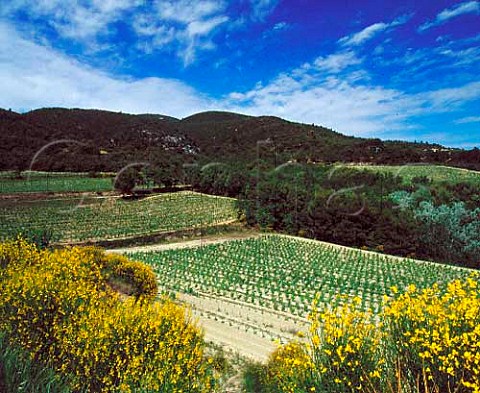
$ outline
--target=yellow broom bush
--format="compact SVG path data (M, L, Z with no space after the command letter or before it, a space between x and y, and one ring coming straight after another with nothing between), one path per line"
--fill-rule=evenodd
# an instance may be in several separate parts
M334 393L359 391L370 392L379 389L381 383L380 378L384 365L381 355L380 341L381 336L369 313L356 311L357 299L352 305L348 305L332 310L327 309L322 311L318 310L318 299L315 299L310 315L309 342L292 342L278 348L270 357L265 369L263 381L266 392L289 392L293 393L310 392L330 392Z
M405 293L387 300L382 314L373 319L371 314L359 312L354 302L334 310L319 311L315 302L310 317L310 333L308 342L288 344L278 349L270 358L265 368L262 381L266 391L289 392L319 392L338 393L342 392L401 393L480 393L480 297L479 274L475 274L463 281L456 280L442 288L437 285L421 291L410 285Z
M137 261L132 261L123 256L117 255L103 255L104 275L110 280L117 283L118 281L129 284L128 294L136 297L137 298L143 297L144 298L152 299L156 296L158 291L157 280L155 274L149 266Z
M464 281L456 280L452 282L445 288L441 288L437 285L421 291L412 286L403 294L388 303L384 314L387 330L388 344L393 362L397 361L399 373L408 384L418 386L420 391L433 392L480 392L480 288L478 282L478 275L473 275Z
M380 329L373 320L372 312L362 312L357 309L362 299L356 298L351 302L332 310L328 309L321 312L318 308L318 299L314 302L312 310L309 316L310 326L308 351L314 365L313 378L317 391L338 392L363 391L374 391L380 388L380 377L383 371L384 361L380 344L382 337Z
M279 347L270 356L266 367L260 378L264 386L263 390L267 393L286 392L292 393L305 391L309 391L313 384L311 380L312 375L313 365L311 358L305 350L303 343L297 342L291 342Z
M122 300L108 283L107 265L114 259L104 255L100 250L75 248L52 251L41 251L21 239L0 244L0 331L4 332L10 343L26 350L33 360L44 363L60 373L69 377L73 391L131 392L135 391L190 392L211 392L214 381L210 367L204 359L202 334L191 321L184 308L165 299L155 302L149 301L154 288L139 291L149 295ZM122 258L115 258L115 266L135 268L138 263L130 264ZM140 278L149 269L145 267L131 275Z
M94 247L84 247L83 252L87 253L94 264L100 268L103 276L111 286L120 287L127 295L131 295L137 298L147 298L151 300L157 295L158 291L157 279L155 274L150 267L140 262L131 260L124 256L113 254L106 254L102 249Z

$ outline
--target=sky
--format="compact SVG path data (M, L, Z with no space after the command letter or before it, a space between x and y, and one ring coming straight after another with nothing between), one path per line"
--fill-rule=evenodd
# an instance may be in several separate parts
M271 115L294 121L325 126L348 135L368 137L436 142L447 146L467 148L480 147L480 0L453 1L435 0L136 0L1 0L0 5L0 107L22 112L44 107L92 108L133 113L158 113L182 118L205 110L223 110L255 115Z

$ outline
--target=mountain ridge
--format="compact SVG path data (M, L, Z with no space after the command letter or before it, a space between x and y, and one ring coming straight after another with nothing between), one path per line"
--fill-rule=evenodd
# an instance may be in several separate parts
M0 108L0 169L24 169L38 150L50 143L53 147L35 164L40 170L117 170L129 162L153 158L157 161L179 160L185 162L203 162L211 160L239 163L249 163L259 160L271 163L292 160L303 162L359 162L383 164L396 164L420 162L462 166L478 170L477 152L444 147L438 144L397 141L383 141L377 138L367 138L348 136L324 127L293 122L272 116L255 116L223 111L210 111L197 113L180 119L164 114L132 114L94 109L64 108L38 108L23 114ZM73 140L81 142L74 146L54 145L63 140Z

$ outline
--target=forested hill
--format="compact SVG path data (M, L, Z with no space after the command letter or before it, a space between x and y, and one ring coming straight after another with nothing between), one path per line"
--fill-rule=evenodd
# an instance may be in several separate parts
M171 162L194 162L221 161L247 164L259 160L272 164L291 160L317 162L366 162L388 164L397 164L417 162L441 163L479 169L480 155L478 150L470 151L448 149L433 144L398 142L383 142L378 139L369 139L349 137L320 126L293 123L279 118L267 116L255 117L225 112L205 112L182 119L177 119L166 115L152 114L135 115L97 110L51 108L36 110L23 114L0 109L0 170L29 168L36 153L43 147L50 144L35 160L33 169L64 171L114 171L133 161L146 161L154 163Z

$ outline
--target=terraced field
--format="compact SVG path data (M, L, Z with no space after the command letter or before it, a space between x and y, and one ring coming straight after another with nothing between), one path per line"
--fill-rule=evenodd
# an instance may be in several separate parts
M302 322L308 313L316 293L320 294L321 301L330 307L352 301L354 297L360 297L362 309L372 308L375 313L380 310L384 295L392 295L392 287L397 287L400 293L412 284L424 289L436 282L445 282L470 274L469 270L456 267L393 257L310 240L280 235L263 235L263 236L197 247L157 252L137 252L129 254L132 258L151 264L158 274L163 290L203 298L232 303L245 307L285 316L285 320ZM268 329L259 322L257 328L249 327L265 336Z
M421 289L434 283L448 282L455 278L469 276L471 270L427 262L404 259L301 238L274 234L254 235L249 238L226 241L222 239L216 244L199 245L193 242L190 248L180 242L175 249L173 244L161 251L148 248L144 251L123 249L115 252L127 253L129 257L150 264L158 274L161 290L178 295L179 299L191 306L195 315L205 330L207 339L257 360L265 360L275 347L271 340L285 342L302 337L301 333L308 330L307 316L316 293L320 294L323 306L330 307L352 301L356 297L360 297L362 309L372 308L374 312L379 312L385 295L392 295L392 286L403 292L411 283Z
M78 242L133 238L165 232L170 232L225 223L235 221L237 216L235 199L217 197L191 192L178 192L129 201L114 197L102 198L67 198L37 201L36 200L0 201L0 239L13 237L20 233L28 234L36 231L51 230L56 242Z
M362 169L385 173L390 173L397 176L401 176L408 185L414 177L427 177L436 182L441 182L443 181L453 183L465 182L475 185L480 185L480 172L458 168L436 165L415 165L410 165L397 166L377 165L347 165L348 168Z
M92 192L113 191L113 180L114 176L110 174L97 177L90 177L85 173L47 172L24 172L21 178L15 178L13 172L0 172L0 194L25 193L36 193L53 192L57 193L76 192Z

